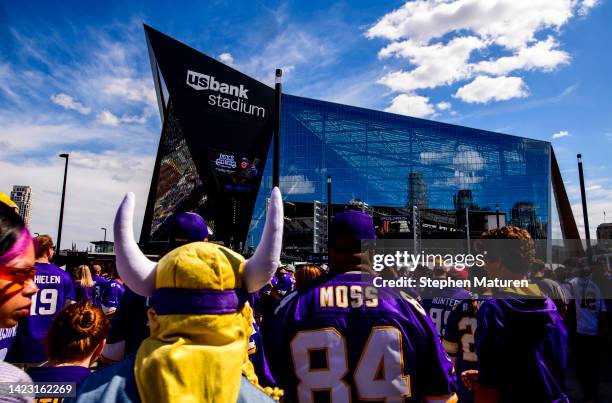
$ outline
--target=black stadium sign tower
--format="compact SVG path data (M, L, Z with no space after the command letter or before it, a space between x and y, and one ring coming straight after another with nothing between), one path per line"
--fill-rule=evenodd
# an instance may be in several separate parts
M247 235L272 135L274 92L272 88L145 25L145 31L162 124L162 131L141 234L141 243L164 242L168 236L168 227L175 215L187 211L194 211L204 216L213 230L215 239L233 247L240 247Z

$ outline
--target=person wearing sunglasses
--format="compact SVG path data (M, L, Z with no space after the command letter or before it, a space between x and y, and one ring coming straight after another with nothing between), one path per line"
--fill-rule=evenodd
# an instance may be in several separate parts
M38 366L48 360L47 354L44 347L44 339L48 332L52 323L64 306L72 303L76 300L73 282L69 274L49 261L54 257L54 246L52 238L48 235L40 235L34 238L36 276L35 281L39 291L32 299L32 303L30 315L21 319L17 329L17 335L13 344L6 357L6 361L17 364L22 364L26 367Z
M0 328L13 328L21 318L27 317L30 313L31 299L38 292L34 279L35 273L34 262L35 256L32 238L22 219L10 207L0 202ZM0 361L0 382L31 382L29 376L19 369L7 363ZM31 401L32 398L3 396L4 401Z

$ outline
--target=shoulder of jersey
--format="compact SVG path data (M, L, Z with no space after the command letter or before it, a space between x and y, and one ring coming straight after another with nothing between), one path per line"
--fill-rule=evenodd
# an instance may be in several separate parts
M403 300L407 302L412 307L423 316L428 316L425 310L418 300L413 297L409 294L402 290L399 293Z
M275 315L282 309L291 301L298 295L298 291L294 290L288 294L280 301L279 305L275 308L274 313Z

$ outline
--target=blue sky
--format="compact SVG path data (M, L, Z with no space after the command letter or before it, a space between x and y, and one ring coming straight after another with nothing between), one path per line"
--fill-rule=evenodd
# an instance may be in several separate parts
M603 220L604 209L612 217L612 179L609 174L612 145L612 108L609 45L612 41L612 6L608 0L459 0L300 2L112 2L40 1L18 2L0 0L0 191L9 192L13 184L30 184L34 190L32 231L56 233L62 171L58 152L71 152L64 240L82 246L102 236L101 226L110 228L117 203L126 191L135 191L138 201L136 223L140 221L149 184L160 126L142 24L146 23L269 84L276 66L284 68L284 90L289 93L551 141L556 151L578 224L582 224L575 155L580 151L584 155L592 233Z

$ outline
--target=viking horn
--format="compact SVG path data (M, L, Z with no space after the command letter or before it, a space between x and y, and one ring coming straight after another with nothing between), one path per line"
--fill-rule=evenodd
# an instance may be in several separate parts
M253 256L245 262L245 268L244 277L247 290L249 293L254 292L264 287L272 278L280 264L280 257L282 244L283 230L283 206L281 193L278 187L274 187L271 194L264 227L261 239L257 248Z
M131 192L126 194L117 212L114 223L114 235L117 273L129 288L139 295L147 297L152 296L155 289L155 275L157 264L146 257L139 248L133 236L133 217L135 202L135 195Z

